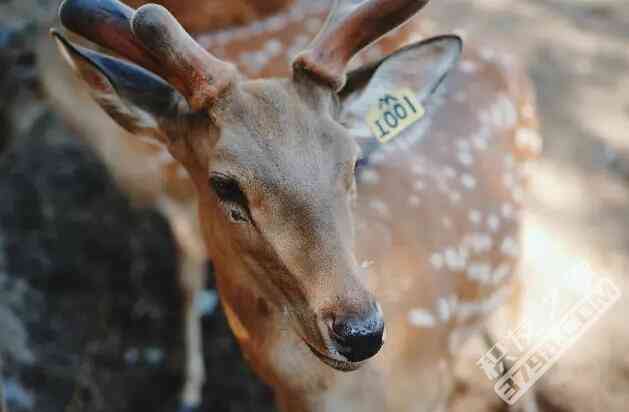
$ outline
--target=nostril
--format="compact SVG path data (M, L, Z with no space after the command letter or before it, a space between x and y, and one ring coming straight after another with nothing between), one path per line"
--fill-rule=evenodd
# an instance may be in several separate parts
M377 353L383 345L384 323L380 310L375 310L365 317L350 316L341 318L335 318L332 323L331 332L331 336L339 353L352 362L359 362L368 359Z
M345 338L348 334L348 326L345 320L334 319L331 324L331 330L332 334L331 335L334 341L341 344L345 342Z

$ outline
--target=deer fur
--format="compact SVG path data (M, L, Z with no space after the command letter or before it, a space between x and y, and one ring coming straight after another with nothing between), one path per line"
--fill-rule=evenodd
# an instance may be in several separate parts
M94 110L88 117L72 112L87 99L65 74L64 84L49 70L48 88L71 120L102 154L125 187L161 208L172 221L189 269L181 272L181 283L192 309L187 312L188 382L182 393L187 404L198 405L203 377L198 319L192 303L202 284L202 268L206 255L214 262L222 305L245 356L259 376L273 387L281 411L439 411L446 405L453 386L452 366L461 343L482 327L485 318L510 298L519 255L518 237L524 177L520 167L539 150L533 94L527 80L509 59L468 49L461 57L461 40L452 35L423 40L420 22L414 19L358 56L352 64L359 69L346 72L351 56L425 5L391 1L401 6L364 39L352 35L354 30L380 18L377 7L368 2L363 15L341 4L310 48L296 57L291 76L289 61L295 58L300 36L312 37L321 26L326 8L298 1L289 8L257 26L195 36L202 47L185 37L184 58L165 51L171 43L151 40L151 34L162 33L168 42L170 30L184 36L161 8L140 9L169 27L143 35L140 27L101 23L133 41L115 51L144 68L76 46L57 33L60 48L72 66L90 86L92 96L127 132L122 131ZM387 341L377 355L363 362L349 362L333 349L327 318L365 312L376 305L384 315ZM427 114L389 144L376 146L363 120L370 102L400 86L411 87ZM221 185L236 181L246 199L220 200ZM104 31L97 35L101 45L116 47ZM215 51L213 55L202 55L200 49ZM90 29L79 27L75 31L89 34ZM146 81L127 84L138 76ZM327 54L337 46L343 52Z

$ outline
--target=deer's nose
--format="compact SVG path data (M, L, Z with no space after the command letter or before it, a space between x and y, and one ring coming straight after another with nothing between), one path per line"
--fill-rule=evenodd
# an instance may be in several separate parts
M382 312L378 305L373 305L372 309L368 312L361 315L351 315L336 317L333 322L331 328L331 336L338 352L351 362L359 362L367 359L373 356L379 351L383 344L383 338L385 326Z

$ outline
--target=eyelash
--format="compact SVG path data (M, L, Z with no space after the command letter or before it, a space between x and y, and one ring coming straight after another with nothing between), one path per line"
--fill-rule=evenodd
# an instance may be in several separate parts
M250 222L248 202L237 181L230 177L221 175L216 175L211 177L210 178L210 185L213 190L221 202L223 202L225 206L229 208L228 212L231 220L237 223Z

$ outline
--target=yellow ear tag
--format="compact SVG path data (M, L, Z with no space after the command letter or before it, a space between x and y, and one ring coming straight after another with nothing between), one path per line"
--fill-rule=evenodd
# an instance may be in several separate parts
M386 94L377 100L378 102L370 107L367 114L367 122L372 132L381 144L388 142L397 136L405 129L423 117L425 113L425 109L417 100L413 92L409 89L401 89L395 92Z

